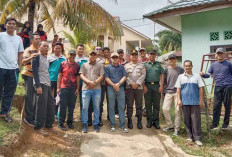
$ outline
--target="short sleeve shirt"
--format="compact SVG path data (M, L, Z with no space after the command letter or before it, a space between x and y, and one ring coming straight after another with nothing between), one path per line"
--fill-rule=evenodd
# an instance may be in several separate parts
M58 78L58 71L60 66L62 62L66 60L66 58L62 55L61 55L58 57L53 54L52 54L50 55L49 55L47 59L49 63L49 71L50 79L51 81L55 81L56 82Z
M160 80L160 75L164 73L164 70L162 66L159 62L154 62L153 64L150 62L148 62L144 64L146 69L146 75L145 82L159 82Z
M25 50L23 54L23 58L25 59L31 57L32 54L37 53L38 53L38 50L32 45L26 49ZM31 62L26 64L25 63L24 68L22 72L23 76L24 75L33 77L32 69L32 65Z
M79 67L78 63L74 62L75 63L66 62L68 61L64 61L60 64L59 73L62 73L61 84L61 88L72 88L76 89L77 87L77 77L79 74L80 67Z
M223 87L226 86L232 86L232 64L228 61L224 60L226 61L220 62L215 62L212 64L211 65L208 71L208 73L212 74L214 76L216 84L215 86Z
M21 37L17 35L12 35L14 36L9 35L5 32L1 32L0 35L0 68L7 69L17 69L18 67L18 53L24 51L23 43Z
M195 73L190 76L189 76L184 73L184 74L179 75L177 80L176 83L175 87L181 89L181 96L182 104L185 105L199 105L199 88L204 86L204 84L199 74L195 74Z
M125 76L127 76L127 74L123 65L118 64L118 66L114 66L113 64L110 65L105 68L105 78L109 78L113 83L117 83Z
M100 76L104 75L104 68L102 64L98 63L97 62L93 64L89 62L87 62L83 64L80 69L80 74L83 74L88 80L92 81L96 81ZM88 90L88 87L86 83L84 81L83 83L82 90ZM100 84L97 84L94 89L101 89L101 88Z
M179 75L184 73L184 69L178 66L176 68L172 68L168 67L164 70L164 93L175 93L176 91L175 85L178 77Z

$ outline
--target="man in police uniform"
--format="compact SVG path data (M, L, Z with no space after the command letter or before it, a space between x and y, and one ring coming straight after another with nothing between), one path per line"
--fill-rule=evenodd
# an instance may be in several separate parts
M151 128L153 124L156 129L160 129L159 122L159 117L160 103L161 93L163 92L164 76L164 70L162 66L159 62L155 61L156 55L156 51L154 50L149 52L149 62L148 62L144 64L146 69L146 76L144 85L143 89L145 94L145 104L147 115L147 128Z
M130 56L131 62L125 65L125 69L128 75L126 83L127 93L127 110L128 124L128 128L131 129L133 128L132 118L133 110L133 105L135 100L136 110L136 117L138 118L137 125L138 129L142 129L142 121L141 123L142 117L142 109L143 89L143 83L146 76L146 72L145 68L143 64L138 63L138 52L137 50L133 50Z

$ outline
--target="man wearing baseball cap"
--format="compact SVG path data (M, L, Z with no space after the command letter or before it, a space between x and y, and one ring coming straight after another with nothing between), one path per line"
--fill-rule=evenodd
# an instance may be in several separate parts
M170 54L168 57L168 62L169 66L164 70L164 92L163 92L165 95L163 105L163 112L167 126L168 127L164 128L164 131L167 131L175 129L173 135L175 135L177 136L180 130L181 120L181 109L177 103L177 95L176 91L175 84L179 75L184 73L184 69L178 66L177 65L177 58L175 54ZM174 125L173 125L170 114L170 110L173 103L174 103L175 107L175 121Z
M116 123L115 122L115 100L117 99L118 104L119 118L120 125L119 128L122 132L127 133L128 131L125 127L125 94L123 85L126 80L127 74L124 67L118 63L119 59L119 57L118 53L112 53L111 56L112 64L108 65L110 66L105 67L105 78L106 82L110 85L107 87L108 99L110 100L109 103L109 116L110 122L111 132L114 132L115 130Z
M145 95L144 94L145 100L145 106L147 114L147 128L151 128L153 124L156 129L160 129L159 120L160 103L161 95L162 91L163 93L164 74L164 70L162 66L159 62L155 61L156 55L157 55L155 50L153 50L149 52L149 62L148 62L144 64L146 69L146 76L144 86L143 88Z
M73 122L73 114L75 106L76 100L76 98L79 93L79 72L80 68L79 64L75 62L76 55L76 51L71 49L68 53L67 57L67 61L63 61L60 66L59 69L57 87L58 92L60 92L60 109L59 122L58 126L61 130L66 131L66 127L64 126L64 122L66 118L66 111L68 107L68 113L67 124L70 129L74 129ZM65 81L68 80L70 81Z
M133 107L135 101L136 110L137 124L138 129L142 129L143 128L142 123L142 111L143 91L143 83L146 76L146 70L143 64L138 63L138 52L137 50L133 50L130 55L131 62L125 65L125 69L127 73L126 90L127 88L127 110L128 124L128 128L131 129L133 128L132 118L133 112Z
M119 64L120 64L124 66L127 62L124 58L124 53L123 49L118 49L117 52L119 55Z
M89 55L89 61L83 64L80 69L80 76L83 81L82 92L82 99L83 103L82 112L82 132L87 133L88 131L88 110L90 102L92 99L94 114L94 119L93 123L95 132L99 132L100 130L99 125L100 109L101 93L101 89L100 82L102 81L104 73L104 68L102 64L96 62L96 55L97 55L95 51L92 51Z
M145 48L141 48L139 49L140 57L138 61L140 63L145 63L149 61L149 58L146 57L146 49Z
M212 124L210 128L210 129L214 130L219 128L218 127L220 119L222 103L223 102L225 109L224 121L222 127L223 131L224 130L228 129L230 119L231 105L232 82L232 65L229 61L225 60L226 54L225 56L225 52L223 48L217 48L216 51L215 57L217 60L216 62L212 63L208 71L209 74L205 74L201 72L202 77L207 78L211 75L214 77L216 84L215 83L214 96L214 100L213 119Z

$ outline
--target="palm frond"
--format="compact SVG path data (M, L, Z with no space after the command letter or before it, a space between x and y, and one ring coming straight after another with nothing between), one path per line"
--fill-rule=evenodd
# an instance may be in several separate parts
M1 6L1 9L2 13L0 17L0 23L4 23L5 19L10 15L17 15L18 13L23 11L22 8L25 8L25 0L8 0L7 4L5 1L5 0L2 1L2 0L1 0L2 2L1 3L5 5Z
M53 16L54 20L63 20L64 24L69 26L72 29L76 28L80 23L86 23L86 24L91 26L97 32L104 32L109 31L114 38L120 34L120 29L119 25L111 15L100 6L96 3L91 0L58 0L54 12Z
M67 32L63 30L64 31L62 31L64 35L69 41L72 47L73 48L77 47L75 46L77 45L75 40L73 36Z
M54 22L51 15L48 10L48 6L47 8L48 4L45 2L41 1L40 5L41 13L42 11L41 17L41 21L38 22L42 22L45 21L45 25L44 23L46 31L48 32L52 29L53 29L53 33L56 34L54 23Z

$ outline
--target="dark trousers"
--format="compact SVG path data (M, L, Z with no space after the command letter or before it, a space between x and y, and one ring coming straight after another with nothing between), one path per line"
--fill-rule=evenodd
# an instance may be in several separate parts
M148 90L148 92L144 95L145 99L145 106L147 114L147 121L148 123L152 123L156 125L159 125L159 117L160 105L161 93L159 91L159 83L152 84L148 83L145 84Z
M57 95L57 81L51 81L51 89L54 100L55 100L55 99ZM55 115L56 115L58 111L59 105L56 105L55 108Z
M35 119L35 97L36 99L35 94L36 94L33 84L33 77L28 76L24 75L22 75L23 78L25 82L26 93L25 102L25 106L26 120L29 122L33 122Z
M41 84L42 92L42 94L37 95L36 98L36 109L35 118L36 124L35 129L41 129L44 125L45 122L45 127L50 128L51 128L53 123L54 123L55 109L55 102L53 96L52 98L51 88L52 87L48 86Z
M136 117L142 117L142 106L143 94L143 90L141 89L127 89L127 117L130 118L132 117L133 113L133 107L135 101L136 111Z
M221 112L222 102L223 102L225 110L225 113L223 126L227 127L229 124L230 119L231 105L231 99L232 87L217 87L216 85L214 92L214 101L213 118L212 125L214 126L218 126L219 124Z
M75 89L69 88L62 88L60 92L60 112L59 121L59 125L63 125L64 122L66 118L66 110L68 107L68 115L67 124L73 123L73 114L75 106L76 100L76 98Z
M9 113L11 108L11 105L13 100L14 94L16 90L17 85L17 81L18 69L4 69L0 68L0 95L2 100L2 104L0 114L4 114L5 115Z
M184 118L184 122L186 129L188 137L196 141L196 140L200 140L201 136L201 116L200 109L199 105L183 105L182 109Z
M101 85L101 92L102 90L101 95L100 109L100 115L102 115L103 111L103 107L105 96L106 93L107 107L108 105L108 100L107 87L106 85Z

